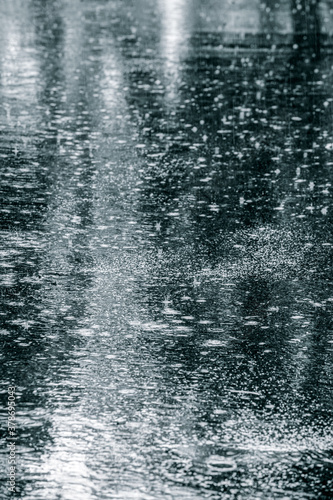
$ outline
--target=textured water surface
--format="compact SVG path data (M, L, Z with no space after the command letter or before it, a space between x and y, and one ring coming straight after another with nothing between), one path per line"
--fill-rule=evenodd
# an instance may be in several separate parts
M27 500L280 499L330 498L333 485L332 392L333 343L332 214L333 4L327 0L306 7L305 2L161 0L54 0L4 0L0 5L0 178L1 392L5 408L8 385L17 386L17 497ZM8 497L6 432L2 434L0 498Z

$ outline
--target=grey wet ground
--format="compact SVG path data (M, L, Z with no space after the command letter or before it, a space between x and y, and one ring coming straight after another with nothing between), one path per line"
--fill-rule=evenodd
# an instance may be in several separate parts
M5 0L0 3L0 169L1 201L1 392L5 409L8 385L16 385L17 465L16 497L28 500L181 499L311 499L332 498L332 318L333 296L332 267L332 123L333 87L332 2L287 2L168 0L80 1ZM7 435L4 431L1 457L1 498L7 498Z

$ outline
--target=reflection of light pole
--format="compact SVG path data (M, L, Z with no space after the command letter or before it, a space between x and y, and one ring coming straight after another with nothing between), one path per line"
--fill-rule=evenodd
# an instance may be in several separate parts
M165 77L169 80L167 87L166 94L167 100L173 102L177 100L180 68L180 61L187 48L185 19L187 19L186 8L187 0L161 0L162 22L161 45L161 52L164 62Z

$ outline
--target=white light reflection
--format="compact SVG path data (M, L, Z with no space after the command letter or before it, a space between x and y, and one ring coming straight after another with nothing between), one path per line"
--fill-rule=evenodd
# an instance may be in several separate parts
M166 83L166 100L173 104L177 101L178 91L181 79L180 72L181 66L181 62L186 54L188 49L188 42L189 28L186 22L189 18L188 8L189 4L188 0L160 0L160 5L162 17L161 42L161 53L163 61L163 66Z
M44 498L52 498L56 489L64 500L89 500L93 498L94 487L92 475L92 471L86 466L87 455L89 452L93 442L92 436L87 435L87 431L84 425L86 422L81 420L80 424L69 415L60 414L60 412L55 414L53 418L54 438L54 443L51 450L44 455L36 470L34 470L34 464L30 469L30 473L35 474L41 474L48 478L47 485L43 483L43 490Z
M20 122L25 125L31 125L31 121L34 116L27 108L35 109L37 98L38 66L35 56L35 52L29 47L28 42L30 33L25 32L23 25L16 21L14 15L8 16L2 27L0 57L1 66L0 79L0 83L2 86L2 96L6 104L3 106L5 110L8 125L12 125L12 120L15 116L15 109L11 110L10 101L16 109L20 103L22 110L19 117ZM28 19L28 12L26 15Z

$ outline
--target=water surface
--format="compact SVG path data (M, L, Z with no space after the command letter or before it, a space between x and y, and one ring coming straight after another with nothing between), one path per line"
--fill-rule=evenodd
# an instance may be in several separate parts
M82 1L4 0L1 4L0 58L1 308L1 397L6 401L8 384L17 386L17 497L28 500L181 499L279 499L330 498L332 487L332 318L333 296L332 265L332 117L333 95L332 8L328 1L305 13L303 3L240 2L170 0ZM7 448L4 434L1 472L2 496L7 497Z

